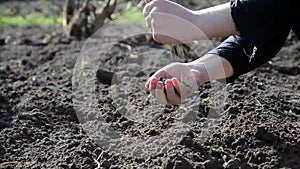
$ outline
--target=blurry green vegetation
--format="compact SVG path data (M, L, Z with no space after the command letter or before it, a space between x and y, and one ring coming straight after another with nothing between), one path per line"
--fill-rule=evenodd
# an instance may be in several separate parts
M142 13L141 9L139 9L135 7L132 7L128 9L123 13L121 14L116 14L116 13L112 15L113 20L117 21L116 22L116 23L123 24L129 23L144 22L144 18L145 19Z
M62 25L63 20L62 15L63 14L58 11L56 11L56 14L47 7L41 10L43 11L41 12L30 12L32 13L26 15L18 14L12 12L12 9L6 9L4 7L0 8L0 27L11 26L9 25L24 26L32 25L51 26L58 26ZM143 16L141 7L139 7L135 5L130 1L126 3L119 3L118 5L121 10L117 12L112 15L112 19L117 22L115 23L124 24L129 23L144 22L144 16Z
M0 14L0 26L3 27L11 25L23 26L34 25L50 26L51 25L61 25L62 23L62 17L60 16L45 16L44 14L35 12L33 12L26 16L16 15L10 15Z
M219 1L210 1L211 5L214 6L220 5L223 4Z
M50 26L53 25L57 26L62 25L62 16L45 16L45 15L41 13L34 12L26 16L16 15L8 15L0 14L0 27L3 27L11 25L23 26L34 25ZM142 22L144 21L144 17L140 9L135 8L131 8L128 10L126 10L126 12L122 14L113 14L112 17L116 22L121 24L130 23Z

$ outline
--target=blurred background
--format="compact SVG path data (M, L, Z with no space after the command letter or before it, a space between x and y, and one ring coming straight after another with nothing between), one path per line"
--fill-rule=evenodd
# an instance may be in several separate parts
M131 14L131 21L140 21L144 19L141 13L144 4L144 0L131 0L133 1L125 0L0 0L0 34L2 43L4 43L4 35L1 35L4 29L10 26L17 26L21 27L28 26L36 26L43 27L47 27L47 31L55 32L59 28L63 27L65 34L69 37L74 37L78 39L89 36L95 29L100 27L107 22L107 19L114 20L125 15ZM227 1L223 0L174 0L177 2L191 9L199 9L220 4ZM78 31L82 33L77 34Z

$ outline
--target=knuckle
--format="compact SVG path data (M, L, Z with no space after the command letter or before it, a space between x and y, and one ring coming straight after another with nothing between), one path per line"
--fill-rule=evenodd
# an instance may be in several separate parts
M144 16L145 18L147 15L147 11L146 7L144 7L142 13Z
M146 15L148 15L149 14L151 10L151 6L150 5L146 5L143 10L143 14Z

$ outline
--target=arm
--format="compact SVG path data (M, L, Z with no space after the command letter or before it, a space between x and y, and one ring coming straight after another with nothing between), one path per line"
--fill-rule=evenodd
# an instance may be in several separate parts
M158 101L160 103L166 105L175 105L179 104L191 95L197 90L199 86L207 82L214 80L221 79L232 76L233 70L231 64L225 59L217 55L211 54L206 54L206 55L192 62L188 63L173 63L164 67L159 70L153 75L151 76L145 86ZM165 82L159 81L160 77L161 78L165 79Z
M162 43L179 43L202 39L227 36L240 33L236 31L231 15L229 3L206 9L197 11L191 11L173 2L166 0L148 0L143 12L146 18L146 22L148 27L152 32L154 39ZM152 95L162 104L167 105L173 105L180 104L185 99L191 95L194 91L198 89L198 86L213 80L229 77L233 75L233 69L230 63L225 59L217 55L212 54L208 54L190 63L174 63L166 66L159 70L151 77L149 79L145 86L150 90ZM160 77L166 79L165 82L159 81Z
M232 18L230 10L230 3L226 3L221 5L220 5L193 12L193 18L192 23L193 23L201 30L205 33L208 38L219 37L226 37L232 35L238 35L239 33L236 29L235 25Z
M143 13L146 18L146 23L148 28L152 31L153 37L156 41L163 43L184 43L189 42L195 40L205 39L215 37L222 37L239 34L236 29L230 12L230 3L228 3L197 11L193 11L186 8L178 4L171 1L165 0L149 0L144 9Z

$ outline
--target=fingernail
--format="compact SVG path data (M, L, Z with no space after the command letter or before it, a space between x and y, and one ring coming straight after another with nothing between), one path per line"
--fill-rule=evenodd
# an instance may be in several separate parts
M150 82L148 81L145 85L146 88L149 89Z
M172 82L175 87L179 87L178 82L177 84L176 78L175 80L173 77Z
M166 88L168 89L172 87L172 82L169 80L167 80L166 83Z
M157 82L159 80L156 78L151 79L152 82Z

